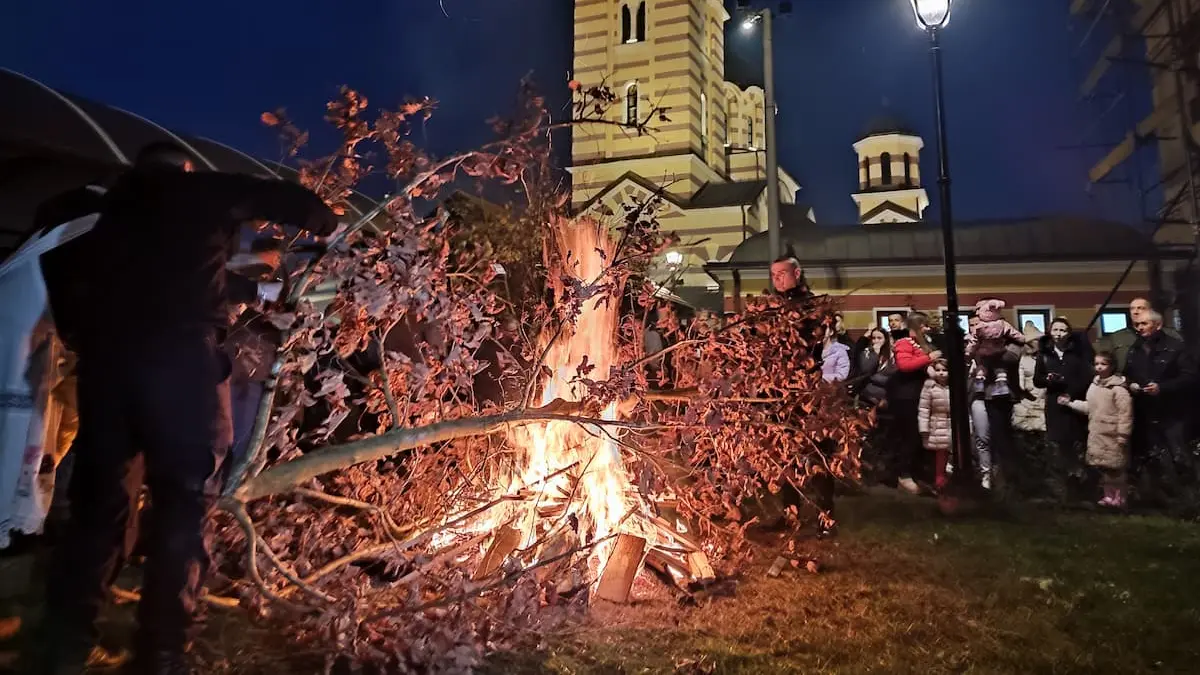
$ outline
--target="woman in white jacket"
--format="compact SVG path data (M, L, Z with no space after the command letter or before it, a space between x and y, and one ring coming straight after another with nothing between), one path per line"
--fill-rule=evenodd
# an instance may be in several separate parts
M1026 346L1019 363L1019 381L1020 389L1033 397L1032 400L1028 398L1020 398L1014 406L1012 419L1014 428L1024 432L1045 432L1046 428L1045 416L1046 390L1035 386L1033 380L1036 367L1038 344L1043 335L1031 322L1026 322L1023 332L1026 339Z

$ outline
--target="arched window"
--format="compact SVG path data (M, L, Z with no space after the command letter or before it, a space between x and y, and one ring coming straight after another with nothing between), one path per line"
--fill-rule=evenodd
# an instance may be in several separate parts
M883 185L892 185L892 176L891 157L890 153L883 152L880 159L881 165L881 181Z
M862 178L861 183L863 188L869 187L870 183L870 176L869 169L870 165L869 158L864 157L862 161Z
M636 13L636 41L641 42L646 40L646 4L644 1L639 3Z
M701 144L702 154L706 154L708 146L709 118L707 98L703 91L700 96L701 112Z
M625 124L630 125L635 125L639 122L638 103L638 87L636 82L627 85L625 91Z
M746 116L746 145L751 148L755 147L754 120L753 116Z
M913 184L912 175L911 156L907 151L904 155L904 185L910 188Z
M629 6L623 4L621 7L621 39L622 43L635 42L632 27L632 15Z

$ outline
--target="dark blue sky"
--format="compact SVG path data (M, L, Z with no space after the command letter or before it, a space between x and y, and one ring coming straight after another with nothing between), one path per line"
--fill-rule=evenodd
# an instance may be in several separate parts
M177 130L207 136L257 154L274 156L276 138L258 122L260 112L284 106L307 127L317 128L323 105L342 83L358 88L377 105L395 105L406 95L428 95L440 101L440 110L416 138L434 153L448 153L489 139L485 118L511 109L517 80L531 70L551 99L557 98L570 66L571 0L300 0L284 3L225 0L203 2L40 0L9 4L0 27L0 63L58 88L130 110ZM1135 193L1116 185L1086 190L1086 170L1098 151L1063 150L1061 146L1118 138L1123 113L1082 139L1094 117L1075 95L1086 64L1071 58L1083 28L1071 32L1066 0L957 0L951 24L944 35L948 115L956 217L970 219L1076 212L1134 221L1139 216ZM872 117L885 111L906 121L927 139L921 167L936 207L931 85L925 37L916 27L907 0L794 0L795 13L776 24L776 49L781 163L805 185L800 198L814 205L820 223L853 222L856 213L849 195L858 180L852 144ZM727 40L732 75L758 68L756 37L741 34L734 20Z

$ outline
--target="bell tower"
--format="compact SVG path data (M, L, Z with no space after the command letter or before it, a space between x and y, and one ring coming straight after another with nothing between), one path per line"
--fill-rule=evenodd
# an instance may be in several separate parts
M859 190L852 196L858 207L860 223L867 225L881 223L920 222L929 203L927 192L922 186L919 166L919 153L924 148L921 137L893 118L881 117L871 123L864 134L853 146L858 158Z

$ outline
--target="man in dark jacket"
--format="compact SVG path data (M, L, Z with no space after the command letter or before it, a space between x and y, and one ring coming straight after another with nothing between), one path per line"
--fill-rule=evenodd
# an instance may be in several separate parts
M140 152L135 167L120 178L106 194L100 218L90 236L88 259L75 273L87 276L85 299L73 317L56 317L78 327L80 431L76 444L76 465L71 486L72 518L50 570L45 619L34 652L35 672L64 672L81 666L95 639L94 622L103 602L130 505L122 479L138 450L144 453L152 510L148 525L147 560L138 615L137 664L144 673L187 673L183 654L196 626L196 613L209 562L206 520L220 489L223 462L232 442L228 380L231 364L221 348L229 322L226 264L236 245L242 221L271 220L326 236L336 228L336 216L316 195L295 184L220 173L191 173L193 158L174 145L156 144Z
M799 263L794 257L785 256L772 263L770 270L773 290L779 295L794 303L803 304L814 297ZM813 503L831 518L833 518L835 486L834 477L827 471L822 470L812 474L810 481L814 494ZM785 483L782 490L782 496L785 506L794 506L798 511L803 503L801 496L789 483ZM834 536L837 532L822 519L818 522L818 537L823 538ZM820 344L818 343L813 355L815 363L820 363ZM817 326L815 322L811 328L815 330Z
M1163 331L1161 314L1150 309L1139 316L1133 325L1139 336L1128 351L1125 373L1134 396L1135 418L1131 474L1152 489L1150 499L1157 499L1196 479L1194 458L1188 444L1188 416L1194 408L1194 398L1197 376L1195 365L1183 342Z

